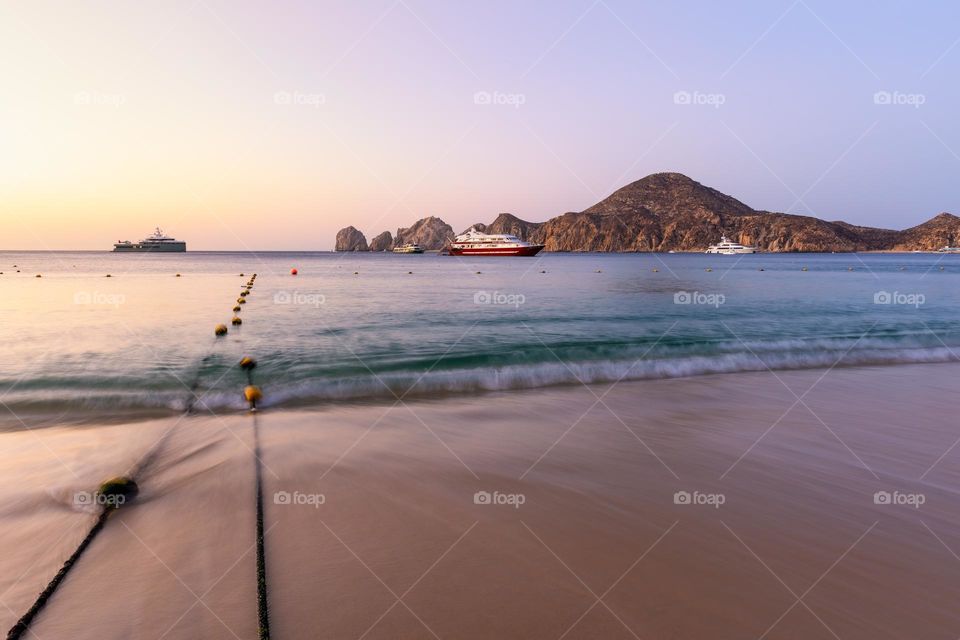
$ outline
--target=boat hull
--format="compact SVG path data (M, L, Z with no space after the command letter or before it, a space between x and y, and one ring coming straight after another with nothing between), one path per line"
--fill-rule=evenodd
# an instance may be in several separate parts
M539 253L544 247L544 245L527 245L529 246L507 247L458 248L454 246L450 247L449 254L455 256L513 256L532 257Z

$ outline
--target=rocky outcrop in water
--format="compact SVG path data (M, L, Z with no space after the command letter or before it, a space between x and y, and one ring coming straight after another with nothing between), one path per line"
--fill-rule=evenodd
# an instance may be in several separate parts
M755 210L734 198L677 173L658 173L629 184L584 211L565 213L540 223L525 221L510 213L502 213L490 224L479 223L473 226L482 232L513 234L527 241L544 244L546 251L592 251L615 252L668 251L702 251L725 235L736 241L770 252L822 252L935 250L946 245L960 246L960 218L945 212L920 225L903 231L857 226L840 221L830 222L815 217ZM452 229L437 217L419 220L410 228L397 230L396 244L416 242L428 249L440 249L453 237Z
M385 231L372 239L369 244L369 251L388 251L392 249L393 245L393 239L392 235L389 231Z
M335 248L336 251L365 251L369 249L364 234L353 226L349 226L340 230L336 235Z
M440 250L447 246L454 236L452 227L439 218L431 216L419 220L409 227L398 229L394 241L395 246L413 243L420 245L425 250Z

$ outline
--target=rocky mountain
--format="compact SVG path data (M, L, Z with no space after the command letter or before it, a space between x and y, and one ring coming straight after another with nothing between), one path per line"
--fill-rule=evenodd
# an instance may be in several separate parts
M369 243L369 251L388 251L392 249L393 245L393 239L392 235L389 231L385 231L372 239Z
M454 235L452 227L439 218L431 216L419 220L409 227L398 229L394 241L395 246L413 243L420 245L425 250L441 250L453 239Z
M656 251L702 251L725 235L736 241L770 252L839 252L885 250L934 250L946 245L960 246L960 218L945 212L918 226L902 231L859 226L839 221L831 222L808 216L755 210L734 198L677 173L658 173L629 184L584 211L565 213L540 223L525 221L509 213L500 213L491 224L477 223L474 227L487 233L510 233L528 241L545 244L545 251L595 251L618 252ZM416 242L429 249L442 249L453 235L452 229L437 217L419 220L410 228L398 230L395 243Z
M335 243L335 251L365 251L369 249L364 234L351 225L337 232Z
M960 245L960 217L944 212L921 224L905 230L900 233L896 243L893 248L899 251L924 250L934 250L947 246L955 247Z

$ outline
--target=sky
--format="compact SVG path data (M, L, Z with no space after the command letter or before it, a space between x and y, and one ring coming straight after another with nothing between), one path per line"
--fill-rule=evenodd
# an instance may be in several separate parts
M158 226L196 250L330 250L337 230L352 224L370 237L436 214L459 231L507 211L532 222L587 208L616 189L653 172L679 171L755 207L874 226L905 229L946 210L960 214L960 125L960 3L944 1L696 0L673 2L602 0L381 0L244 2L240 1L0 0L0 249L108 249L119 239L139 240Z

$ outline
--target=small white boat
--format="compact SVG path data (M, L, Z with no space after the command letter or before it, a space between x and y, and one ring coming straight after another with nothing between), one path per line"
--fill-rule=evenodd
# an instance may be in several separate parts
M937 251L940 253L960 253L960 247L944 246Z
M726 236L722 236L720 243L711 246L704 252L708 254L733 255L740 254L749 254L758 253L755 247L746 246L731 241Z
M424 253L424 249L415 243L410 243L397 247L393 248L393 253L414 254L420 254Z

